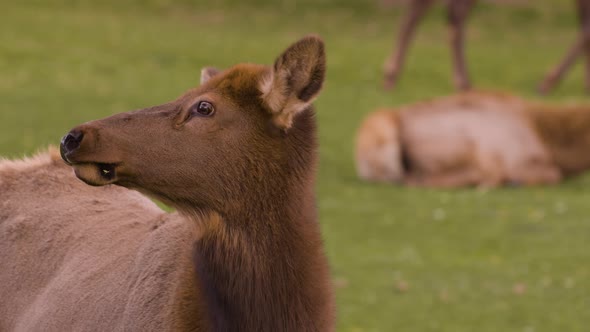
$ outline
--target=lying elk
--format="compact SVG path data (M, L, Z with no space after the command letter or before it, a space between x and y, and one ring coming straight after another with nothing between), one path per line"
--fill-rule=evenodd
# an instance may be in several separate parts
M314 178L316 159L316 130L312 102L321 89L325 73L324 44L319 38L312 36L302 39L288 48L271 67L251 64L240 64L224 71L203 69L200 86L165 104L86 123L72 129L62 140L61 155L80 180L93 186L118 185L94 188L76 182L68 167L46 154L26 161L3 161L0 165L0 319L0 331L42 331L330 331L334 329L333 300L328 266L324 251L315 209ZM166 202L178 210L180 214L166 214L138 193L121 187L136 190Z
M401 107L396 110L382 110L368 115L358 131L356 142L356 165L358 176L364 180L422 186L445 187L478 186L491 187L507 184L528 185L555 184L565 177L577 174L590 167L590 107L568 106L559 107L532 103L513 96L478 92L469 92L457 95Z
M465 21L477 0L445 0L449 30L449 42L452 55L454 84L458 90L469 90L471 86L465 58L464 46L465 34ZM586 88L590 91L590 0L576 0L576 7L580 24L580 32L579 36L561 62L549 72L539 85L538 91L543 94L548 93L563 77L580 55L584 55L586 59ZM406 16L402 19L402 23L395 51L386 60L384 68L384 89L392 89L397 82L410 44L418 25L435 0L409 0L409 9Z

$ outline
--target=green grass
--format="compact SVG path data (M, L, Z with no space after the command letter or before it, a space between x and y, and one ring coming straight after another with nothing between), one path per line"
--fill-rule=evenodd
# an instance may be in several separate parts
M328 79L317 106L320 129L321 159L318 187L321 222L337 286L338 331L587 331L590 325L590 177L580 177L553 188L437 191L360 183L356 178L352 161L352 143L358 122L375 107L397 105L452 92L448 51L441 7L430 13L413 46L400 84L395 92L385 93L380 88L382 63L392 47L393 33L399 22L399 8L379 9L374 1L283 1L257 0L252 7L239 0L224 0L214 4L161 0L107 1L56 1L2 2L0 35L0 155L16 157L54 143L70 128L81 122L170 100L198 82L200 68L205 65L226 66L239 62L271 63L279 52L298 37L311 32L322 34L328 46ZM533 98L536 82L560 58L573 39L576 26L570 1L529 1L538 7L479 5L469 23L468 58L476 86L509 91ZM585 100L581 67L576 67L550 100Z

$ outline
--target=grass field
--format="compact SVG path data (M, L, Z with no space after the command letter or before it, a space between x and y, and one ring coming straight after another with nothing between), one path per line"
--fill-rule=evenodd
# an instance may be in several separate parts
M392 45L394 27L399 23L400 8L380 9L374 1L303 0L253 1L223 0L214 4L164 0L119 2L115 0L93 1L40 1L1 2L0 42L0 155L16 157L58 142L62 134L78 123L118 112L163 103L198 83L200 67L207 65L223 67L239 62L271 63L278 52L299 37L310 32L319 33L326 40L328 56L328 80L317 104L321 146L321 161L317 187L322 228L337 287L338 331L536 331L588 331L590 327L590 177L580 177L553 188L439 191L367 184L356 180L352 160L352 146L355 130L363 116L378 106L392 106L452 92L443 10L434 10L420 29L398 89L389 93L381 91L381 66ZM480 4L469 21L468 58L476 87L510 91L534 98L534 86L550 66L557 62L570 44L577 28L571 1L534 0L531 6ZM549 100L585 101L581 67L576 68Z

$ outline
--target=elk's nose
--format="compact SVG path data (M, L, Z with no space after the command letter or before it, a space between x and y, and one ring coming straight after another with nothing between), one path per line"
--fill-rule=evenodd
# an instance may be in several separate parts
M60 149L62 152L62 154L74 152L79 147L81 142L84 137L84 133L82 131L74 129L62 138L61 143Z

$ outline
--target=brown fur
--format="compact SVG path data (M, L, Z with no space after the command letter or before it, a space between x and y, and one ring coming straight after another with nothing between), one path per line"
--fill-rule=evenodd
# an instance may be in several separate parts
M356 150L357 173L361 178L372 181L389 182L400 182L412 185L443 187L476 186L496 186L504 184L516 184L531 185L556 183L564 176L573 175L590 168L590 158L586 152L590 147L590 107L570 106L554 106L528 102L516 97L504 94L475 92L469 92L402 107L398 110L380 111L370 114L361 126L357 135Z
M584 171L590 167L590 126L590 106L575 106L575 105L559 107L545 105L535 104L530 106L527 110L540 137L546 146L553 158L554 162L562 171L565 176L574 175Z
M127 195L151 204L140 196L118 187L94 188L71 184L72 198L53 194L52 203L60 212L56 227L73 227L81 236L68 236L72 243L70 247L55 243L64 257L80 249L87 253L83 260L70 263L72 268L81 272L64 275L63 258L52 259L53 252L39 251L15 264L30 276L38 273L35 261L42 259L48 262L47 279L58 280L67 291L66 299L51 287L51 281L40 280L37 287L20 286L18 273L0 273L15 286L37 299L42 288L54 291L40 302L31 301L20 307L15 305L23 295L9 290L7 305L11 319L8 323L0 322L0 331L27 322L28 326L49 326L48 330L176 330L247 331L329 331L334 329L333 304L329 273L315 212L314 177L316 158L315 122L311 102L319 92L324 76L325 61L322 42L314 36L303 39L286 50L277 60L274 67L242 64L221 72L205 70L201 86L186 93L171 103L87 123L74 129L71 133L84 133L79 145L72 149L64 138L62 154L80 179L91 185L113 184L135 189L158 198L177 208L182 216L166 215L153 206L129 209ZM111 202L104 209L112 214L110 219L78 209L78 201L103 195ZM200 101L208 101L216 107L213 116L203 117L194 112ZM163 219L174 234L155 237L154 224ZM96 274L93 260L116 260L111 256L122 256L112 271L102 264ZM120 215L128 210L140 231L130 236L124 225L130 223ZM93 232L78 228L77 221L66 217L88 215ZM39 213L23 217L40 224L39 216L47 207L40 203ZM97 239L94 233L112 235L103 239L107 244ZM14 213L8 213L5 219L14 220ZM20 202L14 201L14 209L21 209ZM133 282L125 288L127 278ZM69 188L71 178L63 185ZM28 314L42 310L40 315ZM49 209L50 216L57 212Z

